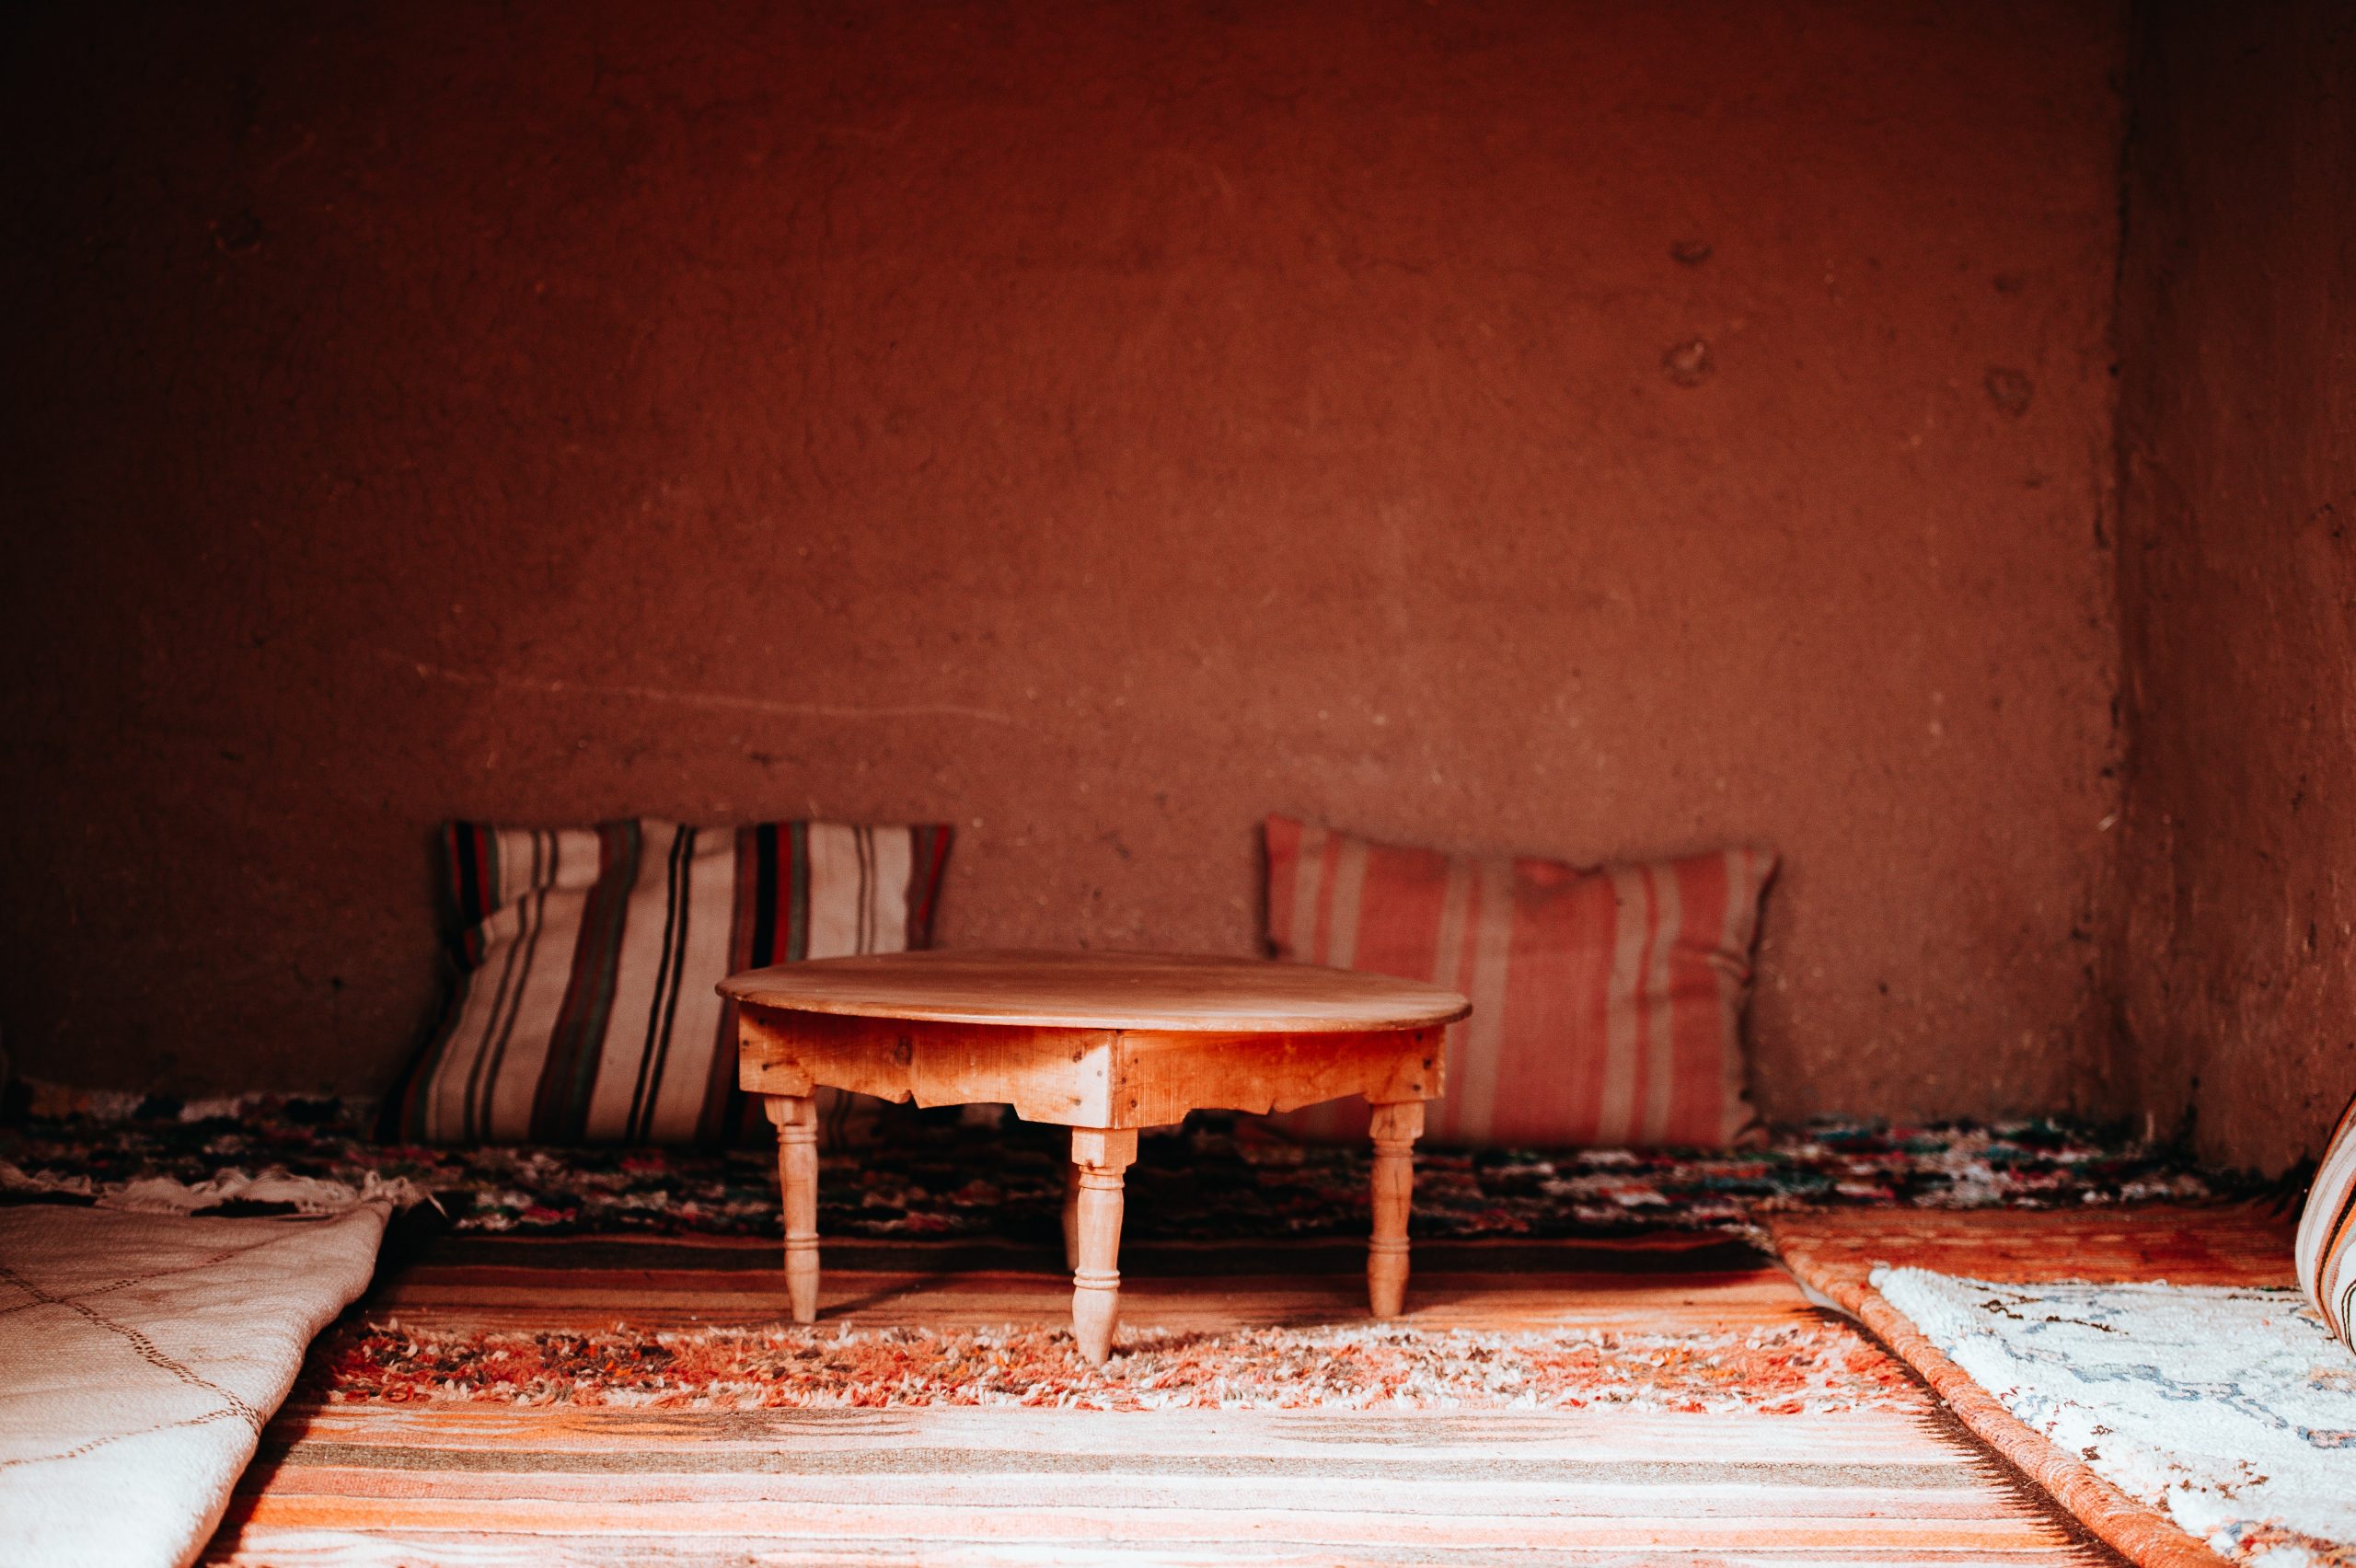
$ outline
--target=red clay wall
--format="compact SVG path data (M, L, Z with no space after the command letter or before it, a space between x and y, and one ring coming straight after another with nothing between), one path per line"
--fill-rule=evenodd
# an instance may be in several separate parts
M2139 30L2120 333L2127 349L2119 421L2123 461L2121 599L2133 745L2122 843L2122 905L2115 971L2136 1090L2165 1128L2193 1111L2199 1147L2212 1157L2274 1169L2320 1148L2331 1118L2356 1090L2356 37L2343 5L2156 6Z
M1275 808L1410 840L1594 858L1757 838L1789 857L1770 910L1755 1024L1768 1109L1949 1113L2066 1104L2100 1088L2094 954L2114 693L2107 503L2121 19L2113 5L1529 4L216 7L20 22L5 97L21 189L7 224L7 658L0 1012L23 1070L115 1084L378 1086L431 994L429 829L442 816L956 819L947 940L1252 950L1257 819Z

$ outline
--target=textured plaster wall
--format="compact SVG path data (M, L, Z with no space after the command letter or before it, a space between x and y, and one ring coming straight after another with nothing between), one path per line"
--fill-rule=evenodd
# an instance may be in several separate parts
M2122 463L2121 604L2132 748L2124 825L2116 978L2134 1090L2165 1128L2189 1113L2201 1151L2237 1163L2277 1169L2319 1147L2356 1084L2356 20L2342 5L2155 5L2139 26L2120 330L2126 349L2119 420Z
M953 818L962 826L941 928L948 941L1253 950L1258 818L1273 808L1415 841L1591 859L1755 838L1781 847L1754 1022L1768 1109L1952 1113L2070 1103L2100 1089L2095 957L2116 651L2106 529L2121 17L2109 4L1503 4L244 6L19 14L0 99L18 160L6 214L6 585L0 1013L23 1070L107 1084L379 1086L432 991L429 831L440 817Z

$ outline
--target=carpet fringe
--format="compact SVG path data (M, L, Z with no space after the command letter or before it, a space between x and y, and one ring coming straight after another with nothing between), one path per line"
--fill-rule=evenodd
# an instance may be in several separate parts
M382 1204L402 1210L434 1200L427 1190L407 1178L388 1179L369 1170L355 1183L294 1174L274 1166L252 1175L237 1168L225 1169L198 1183L156 1175L102 1184L83 1174L63 1174L46 1170L27 1172L12 1162L0 1159L0 1195L78 1199L98 1207L136 1213L195 1215L227 1207L281 1209L306 1216L332 1216L366 1205Z

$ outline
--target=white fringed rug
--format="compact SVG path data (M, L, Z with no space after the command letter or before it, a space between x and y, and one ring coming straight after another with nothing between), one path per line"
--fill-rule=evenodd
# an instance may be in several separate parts
M176 1568L192 1557L212 1532L268 1418L284 1398L311 1339L368 1285L391 1205L368 1201L324 1216L214 1218L43 1204L0 1209L0 1560L17 1568Z
M2356 1564L2356 1354L2327 1332L2312 1309L2295 1290L2141 1284L1997 1285L1912 1268L1876 1269L1872 1286L2017 1418L2133 1497L2165 1510L2181 1528L2229 1559L2275 1567Z

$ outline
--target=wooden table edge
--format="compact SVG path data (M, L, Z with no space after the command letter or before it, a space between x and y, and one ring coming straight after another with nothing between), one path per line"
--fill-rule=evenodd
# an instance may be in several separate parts
M815 1321L818 1288L816 1090L830 1087L920 1105L1011 1102L1020 1117L1072 1127L1071 1167L1064 1219L1068 1256L1074 1271L1074 1332L1083 1356L1096 1366L1107 1360L1116 1324L1124 1173L1136 1158L1139 1129L1179 1122L1192 1110L1281 1111L1358 1093L1372 1106L1369 1284L1370 1310L1380 1320L1400 1315L1408 1276L1413 1146L1425 1128L1426 1102L1441 1095L1446 1027L1472 1010L1466 998L1446 992L1448 1005L1370 1028L1362 1018L1323 1022L1294 1013L1259 1028L1247 1020L1195 1018L1171 1028L1165 1014L1092 1015L1076 1023L976 1015L974 1009L931 1009L941 1017L876 1006L778 1005L722 984L720 994L738 1002L739 1085L761 1098L778 1132L789 1301L796 1322Z

